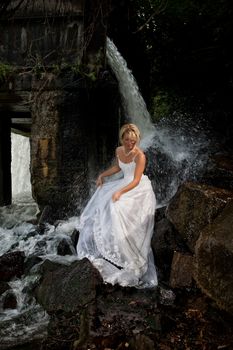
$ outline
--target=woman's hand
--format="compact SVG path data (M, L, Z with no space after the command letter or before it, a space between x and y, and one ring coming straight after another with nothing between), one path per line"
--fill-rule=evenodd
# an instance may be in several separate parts
M113 203L114 202L115 202L120 199L120 198L122 194L120 191L115 192L112 196Z
M96 181L97 188L99 186L101 186L103 185L103 179L101 175L99 175Z

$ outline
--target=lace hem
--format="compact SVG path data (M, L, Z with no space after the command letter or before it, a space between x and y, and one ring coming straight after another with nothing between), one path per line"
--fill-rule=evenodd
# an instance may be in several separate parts
M100 221L100 213L98 209L97 208L94 216L93 235L96 246L102 257L107 261L111 263L122 270L123 268L125 272L133 274L137 279L138 279L143 276L145 272L146 272L148 267L148 263L145 259L141 257L140 259L139 256L137 262L138 264L140 260L144 260L140 266L135 266L134 262L128 263L127 261L123 262L117 245L114 246L114 250L110 248L107 252L105 249L106 245L103 239L101 226ZM113 234L112 236L110 232L109 239L113 239ZM112 228L111 231L112 233Z
M102 236L102 232L99 218L100 214L99 209L96 209L95 215L94 216L93 235L96 246L98 250L104 259L117 266L118 267L122 268L126 268L126 264L122 264L120 261L120 253L118 248L115 244L114 248L114 252L110 250L107 252L104 251L105 243Z

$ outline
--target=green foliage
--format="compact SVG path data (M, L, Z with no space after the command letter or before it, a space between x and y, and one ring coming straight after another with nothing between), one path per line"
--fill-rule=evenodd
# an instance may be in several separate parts
M171 105L168 93L163 91L159 92L157 92L156 96L153 97L152 100L151 115L154 122L158 121L160 119L169 115L170 115L171 111Z
M46 68L44 64L43 60L39 52L34 55L29 55L28 60L28 64L31 68L32 72L39 78L41 77L42 73L46 72Z
M80 78L84 78L90 80L91 82L95 82L97 78L97 74L96 74L95 70L93 70L91 71L89 67L87 65L80 63L71 63L63 62L60 64L54 64L52 67L52 72L56 75L58 75L65 71L70 70L76 75L80 77Z
M89 80L93 82L97 80L96 74L94 70L90 71L88 66L84 64L75 64L71 66L71 70L76 74L79 75L84 78L91 79Z
M193 110L191 106L193 102L191 96L188 97L184 95L182 95L177 91L167 88L165 89L161 89L157 90L153 97L151 99L150 112L152 120L155 122L159 121L160 119L169 117L174 114L178 113L180 115L184 115L185 113L196 112L196 108Z
M1 83L5 82L11 73L12 73L13 69L11 66L2 62L0 62L0 81Z
M203 100L214 108L218 105L230 107L233 87L233 57L232 50L233 20L233 2L229 0L145 0L130 0L132 16L131 17L131 28L133 28L133 35L137 37L134 41L140 43L140 50L143 51L149 66L148 72L143 68L148 76L150 95L153 99L158 88L178 88L183 94L202 96ZM165 108L163 98L161 108Z

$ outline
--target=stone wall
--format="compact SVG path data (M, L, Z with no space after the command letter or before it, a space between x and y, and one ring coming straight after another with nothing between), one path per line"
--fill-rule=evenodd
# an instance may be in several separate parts
M52 219L63 217L72 213L78 213L89 193L91 177L97 175L98 169L111 162L114 148L117 144L118 132L119 107L120 101L117 83L110 74L102 74L107 69L105 59L106 29L106 22L109 0L93 2L80 0L81 1L29 1L25 0L12 18L0 19L0 63L7 63L12 69L11 73L4 78L4 83L0 88L0 110L2 115L7 115L11 127L15 127L12 120L23 118L31 119L31 177L33 196L42 211L46 206L53 210ZM3 179L3 164L2 162L0 174L1 193L6 183ZM6 191L10 195L10 185ZM5 204L1 199L0 204ZM4 155L2 151L0 158Z
M35 88L31 96L32 100L31 112L32 116L31 145L31 170L33 195L42 210L47 205L51 206L55 212L55 208L64 214L68 211L68 207L72 205L75 210L75 204L72 199L77 200L80 193L83 201L85 195L84 190L87 186L88 173L87 162L87 153L85 147L85 117L83 113L85 110L85 101L82 97L85 93L85 89L82 85L75 89L68 90L54 89L58 81L54 76L44 75L42 80L35 81ZM50 79L49 85L46 89L40 90L40 86L48 79Z
M98 170L110 162L113 156L113 151L117 144L118 110L119 100L118 86L112 79L107 82L99 80L97 84L87 89L86 82L81 82L77 88L56 90L54 85L59 84L65 86L67 81L74 82L76 77L67 74L60 81L55 77L51 78L46 90L41 91L40 86L45 82L40 80L36 82L32 96L31 106L32 120L31 143L31 168L33 195L42 210L47 205L52 206L56 218L79 213L89 195L92 177L96 176ZM50 78L45 74L44 80Z

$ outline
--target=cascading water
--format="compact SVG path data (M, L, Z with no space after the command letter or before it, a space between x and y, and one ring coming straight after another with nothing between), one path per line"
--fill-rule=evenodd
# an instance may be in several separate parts
M35 218L36 213L38 209L36 204L32 198L31 190L30 171L29 169L30 165L30 149L29 138L15 133L11 133L12 163L11 162L12 185L12 205L0 209L0 227L12 227L25 221L29 221Z
M147 154L148 161L147 172L152 181L157 198L159 206L165 205L175 192L179 184L186 179L195 177L200 171L205 160L204 154L208 144L205 136L197 125L191 125L187 117L181 119L174 116L161 121L154 126L151 119L132 73L128 69L126 63L111 40L107 40L107 56L109 65L117 77L122 96L122 103L126 118L139 126L142 133L142 140L141 145ZM14 134L12 140L13 188L14 202L11 206L0 208L0 255L16 250L24 251L26 260L34 256L39 257L42 261L46 259L54 260L63 264L68 264L76 259L74 250L71 243L71 235L78 222L78 217L70 218L67 222L60 223L57 227L47 224L42 236L32 221L36 214L37 208L31 197L29 170L29 145L28 140L22 139ZM39 263L37 264L22 279L16 279L9 283L17 300L17 309L4 309L3 302L8 290L0 296L0 336L2 349L6 349L13 345L23 343L39 336L45 332L48 316L28 293L37 280ZM73 255L64 257L57 255L57 248L62 239L67 241L74 253ZM27 154L26 158L20 160L20 154Z
M168 116L156 124L152 123L151 118L132 72L128 68L126 62L119 52L113 42L108 37L107 42L107 54L108 64L118 80L120 90L122 98L122 104L126 119L137 125L142 133L142 138L140 146L144 149L147 154L148 163L147 172L152 181L158 202L158 206L165 206L175 193L180 183L188 179L195 179L201 172L206 161L207 157L208 141L201 125L193 122L189 116L178 116L176 115Z
M118 81L122 100L122 106L124 110L125 116L129 120L136 124L139 128L141 132L142 136L141 145L143 148L147 148L151 145L155 131L154 126L151 121L150 115L146 107L145 101L140 93L137 83L133 75L127 66L126 62L117 49L113 42L107 37L107 50L106 52L108 63L115 75Z
M0 208L0 256L6 253L17 250L24 251L26 256L34 254L36 242L40 241L37 236L29 238L35 230L34 225L28 222L35 218L38 208L31 195L31 187L29 167L30 157L30 151L29 138L13 133L11 134L12 164L11 170L12 176L12 205ZM17 278L8 283L10 289L6 290L0 297L0 329L1 349L6 349L16 344L24 343L29 339L36 339L38 335L44 333L48 317L39 305L37 305L34 299L28 295L25 291L38 278L37 274L34 273L21 279ZM8 296L13 294L17 304L17 308L8 308L3 305Z
M30 194L31 193L30 170L29 171L30 163L30 149L29 138L15 133L11 133L12 160L12 165L11 169L12 177L12 194L15 198L19 193L22 197L22 193Z

